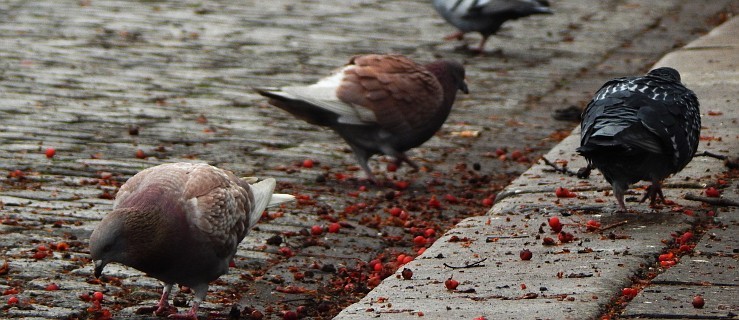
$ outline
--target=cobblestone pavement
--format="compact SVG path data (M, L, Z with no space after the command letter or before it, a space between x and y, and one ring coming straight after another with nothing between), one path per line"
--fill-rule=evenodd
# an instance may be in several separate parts
M232 306L256 308L270 317L279 317L279 310L302 308L303 315L319 318L331 317L347 304L361 297L372 280L365 264L376 257L386 262L399 253L415 255L413 227L441 232L462 218L487 211L482 199L492 196L574 126L551 118L554 109L582 105L606 78L642 72L665 52L703 33L736 10L736 1L664 1L646 4L632 1L554 1L555 15L511 22L487 45L501 50L480 56L456 49L457 43L442 41L444 35L455 31L437 16L427 1L90 1L4 1L0 2L0 210L0 251L7 265L0 267L2 298L18 297L18 304L3 303L2 317L83 318L102 314L81 296L93 291L105 292L103 307L118 317L136 317L134 309L155 303L160 284L132 270L113 266L102 282L92 279L86 241L96 222L109 210L117 187L140 169L164 162L204 161L244 175L275 176L280 182L279 191L299 195L300 202L270 213L240 247L233 270L214 283L203 307L216 317L228 314ZM386 186L359 187L353 156L332 132L309 126L266 104L251 88L313 82L347 61L351 55L369 52L398 52L424 62L440 57L461 60L467 68L471 94L459 98L446 125L435 138L409 154L425 167L421 172L386 172L383 158L371 160L376 172L386 176ZM388 222L386 208L402 205L419 223ZM311 225L342 222L341 233L315 237L305 232ZM432 195L443 199L443 210L426 206ZM299 166L306 157L318 162L312 169ZM56 155L48 160L43 151L55 147ZM61 290L46 290L52 282ZM496 149L504 150L506 157L498 157Z

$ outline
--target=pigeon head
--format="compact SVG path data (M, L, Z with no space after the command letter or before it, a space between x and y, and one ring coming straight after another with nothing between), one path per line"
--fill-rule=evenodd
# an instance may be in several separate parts
M668 81L672 81L677 83L681 83L681 76L677 70L669 67L662 67L650 71L648 74L650 76L663 79Z
M469 93L467 85L465 81L465 70L463 65L457 61L447 60L439 60L425 65L426 69L433 73L443 87L445 101L451 106L456 97L456 92L459 90L466 94Z
M156 242L158 233L154 226L160 225L156 222L158 215L151 215L146 212L129 208L113 210L103 219L90 236L90 252L94 265L94 277L100 277L104 268L108 263L116 262L136 267L138 261L137 257L145 257L153 246Z

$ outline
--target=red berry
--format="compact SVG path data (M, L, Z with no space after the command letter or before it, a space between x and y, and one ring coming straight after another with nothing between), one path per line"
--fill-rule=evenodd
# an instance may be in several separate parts
M405 254L400 254L396 257L396 261L401 264L406 256Z
M395 163L388 163L386 167L386 170L389 172L393 172L397 171L398 167Z
M407 181L396 181L394 185L395 185L395 188L399 190L403 190L408 188L409 184Z
M296 312L294 311L283 311L283 320L297 320L298 318L298 316Z
M720 195L720 191L713 187L708 187L710 188L705 189L705 195L708 197L719 197Z
M292 248L286 247L281 247L279 250L279 252L283 255L287 257L291 257L295 255L295 253L290 249Z
M146 158L146 155L143 150L139 149L138 148L135 154L136 158L142 159Z
M45 251L38 251L33 254L33 258L37 260L43 259L48 256L48 253Z
M528 249L523 249L525 250L521 250L519 254L521 259L522 260L527 261L531 259L533 255L533 253Z
M515 160L521 158L523 156L522 152L518 150L515 150L511 152L511 158Z
M311 227L311 234L317 236L317 235L321 235L323 232L323 228L319 225L315 225Z
M10 298L9 296L7 303L10 305L17 304L19 303L19 299L15 296L11 296Z
M402 262L404 264L406 264L412 261L413 259L413 257L411 256L405 256Z
M601 225L601 223L595 220L588 220L586 224L586 230L589 231L595 231L600 229Z
M47 285L45 289L47 291L54 291L59 290L59 286L57 284L53 283L52 283L48 285Z
M250 315L250 319L256 320L260 320L264 317L262 312L258 310L253 310Z
M434 208L440 208L441 206L441 204L434 194L428 202L428 206Z
M551 217L548 219L548 223L553 232L555 232L556 233L561 231L563 226L560 221L558 217L554 216L556 217Z
M459 283L457 280L455 280L451 277L444 282L445 286L448 290L454 290L458 287Z
M573 241L574 240L574 236L570 233L564 232L560 232L558 235L558 240L562 243L568 243Z
M54 148L51 147L46 149L45 154L47 158L53 158L55 154L55 148Z
M550 237L546 237L544 238L543 239L543 245L554 245L555 243L555 241Z
M490 198L484 198L482 201L482 205L488 207L492 206L494 202L494 200Z
M383 264L378 262L379 263L374 264L373 269L373 270L377 272L382 271L383 267Z
M450 194L446 194L444 197L445 200L450 203L454 204L459 203L459 202L458 198Z
M622 295L628 299L630 300L637 295L638 291L634 288L628 287L630 288L623 288L622 291Z
M314 163L312 159L305 159L302 164L303 167L306 168L312 168L314 165Z
M496 156L501 156L506 154L506 150L502 148L497 148L495 152Z
M104 297L104 294L102 292L98 291L97 291L93 293L93 300L98 301L102 301Z
M702 309L705 304L705 302L703 297L699 295L698 295L694 297L692 301L692 305L696 308L700 309L701 307Z
M399 216L401 213L402 211L403 210L397 207L394 207L390 209L389 212L392 216Z
M421 246L426 245L427 241L427 239L423 236L419 236L421 235L414 237L413 241L416 245Z
M342 226L338 223L331 223L328 227L328 232L331 233L338 233L341 227Z
M376 275L372 276L367 280L367 286L371 288L373 288L379 285L381 281L380 277Z
M435 230L431 228L429 228L424 231L424 236L427 238L431 237L435 235Z
M561 187L557 187L555 190L555 195L559 198L572 198L577 196L577 195L566 188Z
M413 278L413 270L407 268L403 268L403 272L402 272L399 274L403 276L403 279L407 280L411 280L409 279Z

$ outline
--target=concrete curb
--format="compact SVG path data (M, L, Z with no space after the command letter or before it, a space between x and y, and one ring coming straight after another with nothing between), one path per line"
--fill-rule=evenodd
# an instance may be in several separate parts
M537 164L508 186L504 194L486 216L468 218L449 231L419 257L405 266L413 271L413 279L403 281L399 273L386 279L363 299L342 311L335 319L379 318L387 319L424 318L441 319L471 319L482 316L492 319L586 319L598 317L606 305L621 294L621 289L632 284L631 278L639 271L658 269L657 257L666 247L665 242L691 228L700 216L710 210L699 203L682 199L685 193L700 194L707 185L716 183L718 176L727 170L720 160L698 156L681 172L665 182L665 196L682 207L664 208L655 213L647 205L626 201L631 213L614 214L616 206L608 185L596 170L587 181L552 172L547 165ZM623 312L624 317L707 317L730 318L739 313L739 303L736 298L738 223L735 208L719 210L717 220L727 227L720 229L723 240L716 250L715 238L704 236L698 243L694 253L684 258L684 262L656 277L658 289L641 291ZM683 83L697 93L700 100L704 126L699 152L704 150L736 156L739 149L737 97L739 93L739 49L735 36L739 31L739 18L735 18L714 29L711 33L664 57L655 66L673 66L681 72ZM574 151L579 142L579 129L575 131L546 155L549 160L564 160L575 170L586 163ZM671 299L665 299L664 284L682 279L679 272L694 273L701 267L701 281L712 285L691 291L688 283ZM558 216L565 225L564 230L574 235L574 242L561 243L545 224L550 216ZM693 295L703 292L708 304L704 309L694 309L690 304ZM561 185L578 194L576 198L557 198L553 191ZM592 219L600 222L605 231L587 232L585 222ZM446 290L443 282L451 276L461 284L455 291ZM739 198L735 179L724 192L725 197ZM722 260L712 264L698 262L717 255L715 250L725 253ZM519 251L526 248L534 253L530 262L519 259ZM548 247L541 243L545 237L552 237L557 244ZM482 263L466 268L451 268L447 266L464 266L484 259ZM686 215L683 208L695 211L695 216ZM718 268L715 273L705 269L709 265ZM601 84L593 84L594 91Z

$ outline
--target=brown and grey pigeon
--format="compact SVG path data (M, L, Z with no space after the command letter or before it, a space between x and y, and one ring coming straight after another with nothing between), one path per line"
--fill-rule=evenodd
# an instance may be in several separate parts
M425 65L420 65L401 55L381 55L372 54L353 57L348 64L332 75L310 86L291 86L278 89L256 89L260 94L270 98L270 103L312 124L330 128L340 135L351 147L360 165L370 180L376 181L366 161L373 155L384 154L393 157L398 165L403 161L415 168L418 167L403 153L426 142L438 131L449 115L458 90L467 93L464 67L456 61L439 60Z
M697 151L701 126L698 99L694 93L683 85L678 71L667 66L650 71L646 76L618 78L608 81L599 89L584 111L581 126L581 146L576 150L587 159L589 164L600 170L606 179L611 184L620 210L626 211L623 196L630 185L644 179L652 183L642 201L649 198L654 205L657 196L664 200L661 188L661 181L668 176L682 170L691 160Z
M521 18L537 14L552 14L553 12L549 7L549 3L545 0L433 0L433 4L438 13L449 23L458 28L458 32L446 37L448 39L463 39L464 34L471 32L478 32L482 35L482 39L475 51L482 52L487 39L498 31L504 22Z
M106 215L90 236L90 250L94 265L94 275L100 277L106 264L116 262L139 270L163 282L164 289L156 310L157 315L170 312L168 297L174 283L190 287L196 294L189 313L169 315L170 317L196 319L199 306L207 294L208 283L225 274L240 242L257 222L266 207L292 200L293 196L273 193L276 182L272 177L250 185L247 181L236 177L233 173L205 164L181 163L171 163L148 168L131 177L118 191L112 212Z

